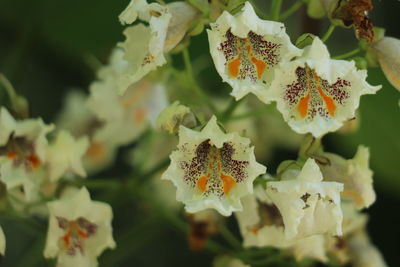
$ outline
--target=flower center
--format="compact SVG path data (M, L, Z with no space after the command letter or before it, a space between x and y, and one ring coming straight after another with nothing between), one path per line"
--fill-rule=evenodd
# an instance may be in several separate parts
M22 163L26 168L27 170L31 170L40 167L41 163L39 158L36 153L34 144L30 141L24 138L19 138L21 137L15 138L11 137L8 142L4 147L0 147L0 155L8 156L6 157L13 161L16 166L20 166Z
M93 223L82 217L75 220L70 221L63 217L56 217L58 222L58 226L65 231L64 235L60 238L62 246L68 255L75 255L77 250L82 254L84 253L84 244L86 239L92 236L96 233L97 229L97 225Z
M240 38L232 34L229 28L225 36L227 40L220 44L220 50L222 50L225 56L227 71L230 77L240 79L244 79L248 78L254 82L261 79L266 70L268 70L268 66L272 67L277 64L279 60L278 55L278 51L281 45L264 40L262 36L250 31L247 38Z
M228 195L237 183L241 182L247 178L247 174L245 169L248 164L248 161L243 161L233 160L232 157L235 151L231 143L224 143L222 148L218 149L207 140L200 143L196 149L196 156L189 162L181 162L181 167L185 170L184 181L197 189L204 195L215 194L220 197L224 195Z
M323 118L335 117L337 112L338 104L343 105L350 96L346 88L350 86L350 82L342 79L338 78L336 82L330 85L327 80L322 79L306 64L304 68L298 67L296 71L297 80L288 86L284 96L284 98L288 103L291 106L296 110L298 116L302 119L306 118L313 119L318 114Z

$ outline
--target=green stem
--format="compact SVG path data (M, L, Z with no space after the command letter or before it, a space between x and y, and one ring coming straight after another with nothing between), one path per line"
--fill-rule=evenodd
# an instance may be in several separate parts
M244 99L245 98L243 98L239 100L234 99L236 98L231 98L230 102L228 106L224 112L222 113L221 117L221 121L225 121L229 120L231 116L235 110Z
M323 42L327 42L327 41L330 37L334 31L334 30L336 26L332 24L331 24L326 32L321 39Z
M265 106L265 107L260 108L246 113L234 116L232 116L228 119L225 121L231 121L244 119L248 118L255 117L259 116L263 114L267 111L269 110L269 106Z
M242 247L241 243L232 233L225 225L221 224L220 228L219 226L219 231L221 235L233 248L237 249L241 249Z
M358 47L357 48L350 51L346 53L333 57L333 59L345 59L353 56L357 54L362 50L360 49L362 48Z
M187 47L183 51L183 57L186 70L186 72L189 78L192 85L192 88L198 95L209 107L213 112L214 114L218 114L218 112L214 105L208 96L206 95L202 89L195 80L192 67L189 52Z
M278 21L280 16L280 13L282 5L282 0L273 0L271 4L271 20L276 21Z
M280 21L282 21L288 18L289 17L299 9L304 3L304 1L302 0L297 0L293 5L284 12L282 14L279 18Z

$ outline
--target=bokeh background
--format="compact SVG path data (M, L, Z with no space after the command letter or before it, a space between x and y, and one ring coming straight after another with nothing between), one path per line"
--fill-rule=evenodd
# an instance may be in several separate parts
M46 122L52 122L60 109L65 93L73 88L86 91L88 86L95 77L95 71L100 63L106 63L110 52L117 42L123 40L122 28L117 17L130 0L0 0L0 71L8 77L18 92L29 100L33 117L43 117ZM400 111L398 104L400 94L385 79L381 71L377 68L369 70L369 83L374 84L382 83L383 89L373 96L363 96L361 103L361 122L359 131L351 134L330 134L324 138L324 144L328 150L349 158L353 156L359 143L370 147L377 199L376 203L367 211L371 216L368 228L373 242L380 248L389 266L400 266L399 246L400 234ZM111 203L114 210L114 233L118 246L117 250L105 252L100 259L100 266L210 266L212 254L205 252L192 253L187 247L186 237L164 223L158 220L156 215L148 213L145 203L133 203L100 190L93 191L93 198ZM7 218L0 218L0 222L7 236L7 254L1 261L0 266L52 266L53 262L45 261L42 254L45 239L46 225L36 225L38 231L34 231L23 223ZM400 12L400 2L395 0L374 1L375 8L370 14L375 25L386 28L387 35L400 38L399 16ZM225 87L215 71L208 53L207 35L203 34L192 38L190 50L193 56L205 55L208 66L200 80L210 91ZM285 24L293 42L304 31L320 34L327 30L328 22L305 19L304 10L300 10ZM352 30L337 29L328 43L333 56L353 49L357 43ZM265 163L272 173L281 159L296 158L296 151L290 151L277 147L277 156ZM100 175L119 178L131 170L120 159L118 165ZM258 1L260 9L269 6L269 1ZM0 92L0 104L5 100L4 92ZM295 1L285 0L285 7Z

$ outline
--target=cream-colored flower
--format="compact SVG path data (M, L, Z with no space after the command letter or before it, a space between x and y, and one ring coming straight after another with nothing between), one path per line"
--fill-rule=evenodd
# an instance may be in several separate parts
M211 54L217 70L223 80L231 85L233 89L231 93L237 100L249 93L253 93L259 97L263 97L273 79L275 69L280 63L288 61L294 57L300 55L301 51L292 45L288 36L282 23L271 21L267 21L259 19L250 3L246 2L244 7L241 12L233 16L226 11L218 18L216 22L211 24L211 30L208 30L208 34Z
M250 140L240 136L236 133L231 133L225 134L218 126L216 118L212 117L206 126L199 132L180 126L178 149L170 155L171 163L169 167L162 177L164 179L171 180L177 188L177 200L183 202L187 211L192 213L209 208L213 208L220 212L223 216L229 216L234 211L242 210L240 198L248 194L252 194L254 179L265 172L266 168L255 161L254 151L254 147L250 147Z
M0 111L0 146L4 146L8 142L9 138L14 130L15 130L16 124L15 120L14 119L8 111L8 110L1 106Z
M115 49L111 57L111 63L99 71L100 80L93 83L90 88L91 93L87 103L88 108L95 114L102 123L101 128L97 130L92 139L96 143L101 143L105 142L111 145L124 145L133 141L148 127L149 122L154 126L159 113L167 106L167 102L164 85L145 79L131 85L122 96L115 89L118 83L119 71L120 65L116 63L121 59L121 50Z
M4 233L2 228L0 226L0 254L3 255L5 254L6 245L6 241Z
M382 87L369 85L366 81L367 73L365 70L357 70L354 61L332 60L326 47L317 36L313 41L312 45L305 48L303 56L293 61L281 64L279 69L275 73L275 77L265 101L268 102L271 98L277 102L277 107L293 130L299 133L310 133L317 138L328 132L334 131L340 128L344 122L354 117L356 108L358 108L361 96L365 94L373 94Z
M1 125L0 132L7 132L9 133L4 135L7 140L0 145L0 180L6 185L7 191L10 192L15 189L22 190L25 200L29 202L36 199L40 184L43 180L45 176L43 167L46 163L46 153L48 146L46 135L53 130L54 126L44 124L41 119L36 119L16 120L8 114L6 110L2 109L2 121L7 123Z
M343 217L340 205L340 193L343 189L343 184L335 182L323 182L322 174L318 166L313 159L308 159L300 172L295 170L289 170L282 175L282 180L275 182L268 182L266 191L268 196L272 202L278 209L282 215L285 235L286 239L296 239L318 234L329 233L333 235L342 235L342 230L341 226Z
M287 239L284 232L284 225L282 216L276 206L271 201L262 186L256 186L254 195L249 195L243 198L243 211L235 212L243 239L243 243L244 247L263 247L267 246L290 250L298 261L307 258L312 258L324 262L327 260L325 249L325 238L321 235L314 235L299 239Z
M369 158L370 156L368 148L363 146L359 146L356 154L353 159L347 160L335 154L329 153L322 153L317 155L327 159L327 163L319 164L325 180L339 182L344 184L344 190L341 195L343 199L351 199L358 209L367 208L376 201L376 195L373 186L373 178L372 180L373 173L369 166Z
M69 132L62 130L57 134L55 141L48 147L48 161L49 177L51 181L57 181L61 176L65 175L69 171L79 176L84 177L86 176L86 173L82 163L82 158L85 154L89 146L89 142L87 137L82 137L76 140L74 138Z
M250 267L250 265L247 265L245 264L240 260L227 255L221 255L217 257L216 257L213 262L213 267Z
M377 58L382 69L386 77L389 81L396 89L400 91L400 58L396 55L399 55L400 51L400 40L392 37L383 37L382 39L370 45L370 49Z
M97 258L106 248L115 248L115 243L112 236L112 228L111 224L112 216L112 209L108 204L91 200L89 193L86 188L82 188L81 190L67 194L59 200L53 201L48 204L50 214L49 225L46 244L44 254L45 258L58 258L56 266L97 267Z
M349 251L351 258L352 266L357 267L386 267L387 265L384 260L380 252L370 241L368 235L364 229L352 234L348 241Z

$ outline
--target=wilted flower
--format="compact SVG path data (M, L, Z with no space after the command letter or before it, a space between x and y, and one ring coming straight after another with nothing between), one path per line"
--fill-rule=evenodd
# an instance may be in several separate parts
M223 216L228 216L234 211L242 210L240 198L248 194L252 193L253 189L252 183L256 177L265 172L266 168L255 161L254 151L254 147L250 147L250 140L240 136L236 133L224 134L218 126L216 117L212 117L208 123L201 132L194 131L182 126L180 128L178 149L171 154L171 164L167 170L163 175L163 179L171 180L177 188L177 200L184 203L187 211L192 213L209 208L213 208L220 212Z
M89 146L89 142L87 137L82 137L77 140L67 131L62 130L58 133L54 142L49 146L47 155L48 159L49 177L51 181L57 181L61 176L70 171L79 176L84 177L86 176L86 173L82 163L82 159L86 152Z
M180 125L190 128L194 128L196 125L196 120L195 115L191 112L190 108L180 104L179 101L176 101L161 112L157 120L157 129L167 132L171 134L177 133Z
M311 235L329 233L333 235L342 235L342 230L341 225L343 216L340 205L340 193L343 189L343 184L335 182L323 182L322 174L318 166L313 159L308 159L300 172L295 170L289 170L282 174L282 181L276 181L268 182L266 191L268 196L271 201L278 209L283 218L284 230L286 239L303 238Z
M89 193L85 187L78 191L67 194L59 200L53 201L48 204L50 215L48 232L44 255L47 258L51 258L58 257L57 266L72 266L93 267L97 266L97 257L107 248L115 248L115 243L112 236L112 229L111 224L112 216L112 212L111 208L108 204L91 200Z
M187 214L187 220L189 224L189 228L188 239L190 249L194 251L201 251L208 240L210 236L215 235L218 231L218 227L221 219L221 215L214 210L208 209L206 210L200 211L193 214Z
M217 20L216 22L211 24L211 30L208 30L210 49L216 68L223 80L231 85L233 89L232 94L237 100L251 92L260 97L264 94L273 78L274 70L279 63L287 61L301 54L301 50L292 45L288 36L282 23L271 21L265 21L258 18L249 2L246 2L244 7L241 12L234 16L225 11Z
M368 148L360 145L353 159L347 160L335 154L329 153L320 153L316 155L324 161L319 162L319 164L325 180L343 183L344 187L344 190L341 194L343 199L351 199L359 210L360 209L368 207L375 202L376 196L373 187L373 178L372 180L373 173L369 167L369 156L370 156Z
M271 98L277 102L277 108L283 115L284 119L288 122L292 129L299 133L312 133L313 136L319 137L328 132L337 130L342 126L344 122L354 117L355 111L358 108L361 96L365 94L373 94L382 87L369 85L366 81L367 72L364 70L357 70L353 61L335 60L331 60L327 49L320 39L316 37L311 46L305 48L303 56L291 62L283 63L275 74L275 78L271 86L272 87L265 101L269 101Z
M398 56L400 52L400 40L392 37L383 37L382 39L370 45L370 49L372 53L376 56L383 71L386 77L389 81L396 89L400 91L400 57Z

